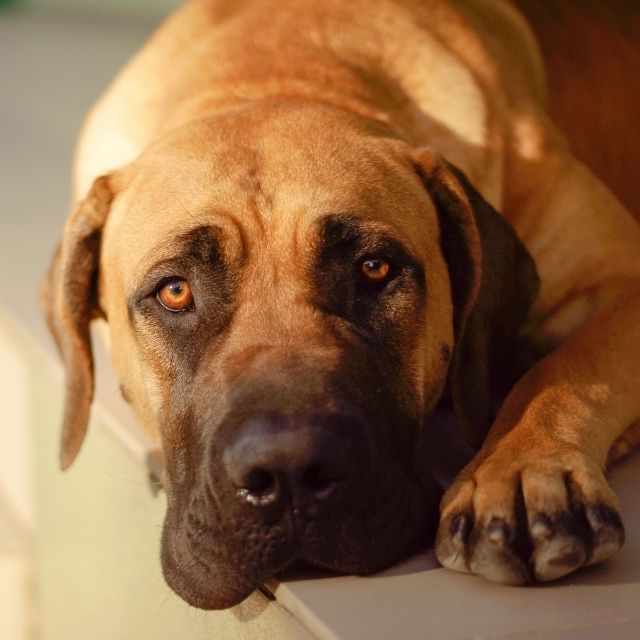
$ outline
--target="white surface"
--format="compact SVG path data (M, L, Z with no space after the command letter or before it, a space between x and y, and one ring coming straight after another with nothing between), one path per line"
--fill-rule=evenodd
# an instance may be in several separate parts
M551 586L531 588L500 587L471 576L458 575L439 568L430 556L422 556L384 574L366 579L354 577L291 581L276 588L277 598L319 637L362 638L496 638L629 639L640 637L640 504L640 459L638 455L616 472L614 484L620 492L629 540L624 550L611 561ZM69 171L72 145L84 113L115 72L152 29L138 24L59 20L0 12L0 215L0 269L3 275L1 303L30 333L52 348L36 306L36 286L46 267L67 214ZM0 560L0 585L20 582L21 569ZM102 392L103 402L117 414L122 410L113 385ZM120 424L130 421L124 412L117 418Z

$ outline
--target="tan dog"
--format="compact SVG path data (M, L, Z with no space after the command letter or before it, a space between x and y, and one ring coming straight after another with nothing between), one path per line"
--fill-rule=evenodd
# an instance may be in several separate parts
M623 542L623 529L603 470L612 444L640 415L640 228L618 202L569 152L543 112L543 71L533 39L521 16L507 2L424 0L242 0L197 0L173 15L110 87L87 121L78 150L74 191L78 202L44 288L45 308L67 368L67 402L62 445L62 467L71 465L85 434L93 388L89 325L92 316L108 319L114 362L125 395L148 431L161 443L165 461L168 510L163 539L163 566L168 583L190 603L206 608L232 606L262 581L299 560L345 572L374 572L428 541L436 524L438 491L419 452L429 415L439 401L449 398L470 440L482 448L443 498L435 549L443 565L510 584L553 579L611 556Z

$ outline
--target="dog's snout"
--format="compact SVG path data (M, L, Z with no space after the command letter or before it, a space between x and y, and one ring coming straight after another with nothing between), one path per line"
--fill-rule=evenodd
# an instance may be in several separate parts
M327 501L342 487L349 482L352 437L346 429L340 431L312 424L309 419L284 417L273 414L250 418L242 424L235 438L225 450L223 460L227 475L239 498L249 504L260 507L278 503L282 505Z

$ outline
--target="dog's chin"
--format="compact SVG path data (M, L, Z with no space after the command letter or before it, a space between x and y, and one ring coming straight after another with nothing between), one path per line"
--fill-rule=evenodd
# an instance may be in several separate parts
M419 550L421 545L415 539L411 544L406 545L393 555L385 558L372 558L365 561L348 557L342 562L338 559L329 558L323 559L304 558L295 553L279 567L254 567L247 573L240 567L234 567L224 564L206 565L193 557L182 562L166 552L162 554L162 564L164 577L169 587L181 598L191 606L206 610L217 610L229 608L239 604L248 597L266 581L271 578L286 580L317 575L344 575L348 574L367 575L380 571L400 560L412 552Z
M169 556L163 553L162 558L162 565L165 581L172 590L189 605L205 610L218 610L228 608L240 603L249 596L255 587L239 584L233 581L221 581L218 576L212 576L210 572L199 566L192 566L187 569L176 562Z
M374 523L338 522L321 532L307 529L303 536L294 534L286 527L280 528L266 539L256 544L246 539L239 540L234 536L223 544L213 536L209 545L195 544L185 535L184 529L165 526L162 543L162 564L165 580L174 592L189 604L202 609L224 609L239 604L269 578L291 578L318 568L325 573L367 575L380 571L425 547L432 541L437 520L437 501L426 503L415 494L415 499L408 499L400 510L392 509L393 524L378 529L376 522L372 532L369 526Z
M208 566L192 559L185 562L176 559L170 554L162 552L162 567L165 580L170 588L181 598L191 606L206 610L217 610L230 608L242 602L261 584L262 580L246 580L241 573L231 572L222 567Z

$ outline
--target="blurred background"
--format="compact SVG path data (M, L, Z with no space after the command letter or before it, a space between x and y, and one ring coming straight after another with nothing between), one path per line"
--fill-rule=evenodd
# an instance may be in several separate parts
M115 74L177 2L170 0L0 0L0 225L0 265L3 273L21 274L6 283L5 296L0 306L10 306L27 324L28 328L42 335L43 327L36 312L35 288L25 289L32 282L24 277L33 274L37 281L44 271L68 213L70 167L75 139L87 111ZM16 229L9 225L21 225Z
M160 19L179 3L174 0L110 0L106 2L98 0L2 0L0 4L6 6L10 5L31 10L70 15L98 16L104 18L122 18L126 20L133 18L140 18L144 20L156 21Z

